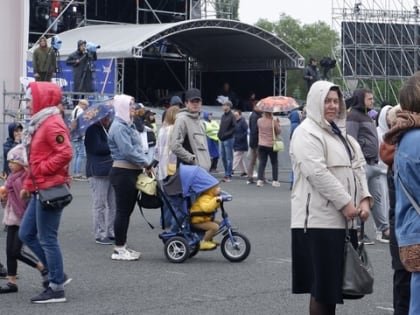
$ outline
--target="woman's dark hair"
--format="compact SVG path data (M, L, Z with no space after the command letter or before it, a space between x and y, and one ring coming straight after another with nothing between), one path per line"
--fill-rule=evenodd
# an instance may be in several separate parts
M417 71L414 75L409 78L403 85L400 91L399 100L402 109L413 112L420 113L420 71Z

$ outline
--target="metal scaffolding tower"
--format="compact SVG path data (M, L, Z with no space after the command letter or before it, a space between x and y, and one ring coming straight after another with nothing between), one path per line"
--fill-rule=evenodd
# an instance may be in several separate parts
M374 92L377 99L381 101L386 100L393 102L398 101L398 92L402 82L419 69L420 58L418 24L420 20L419 11L416 0L367 0L361 1L339 0L333 0L332 18L334 26L341 34L341 48L340 55L342 76L344 81L344 87L349 91L362 86L371 88Z
M238 4L238 0L188 0L172 1L171 4L163 4L162 1L150 0L145 0L143 1L137 1L137 15L136 19L137 23L161 23L169 20L172 22L176 22L181 20L185 20L205 18L213 18L234 19L234 11ZM151 14L153 18L149 18Z

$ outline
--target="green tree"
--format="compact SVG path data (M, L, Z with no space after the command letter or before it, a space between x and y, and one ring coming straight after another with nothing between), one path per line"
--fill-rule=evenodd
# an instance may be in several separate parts
M278 21L272 22L265 19L259 19L255 25L269 32L273 33L292 47L305 58L306 62L313 56L319 60L326 56L332 57L333 50L339 47L339 35L325 23L320 21L312 24L303 24L299 21L285 14L281 14ZM303 70L288 70L287 87L286 94L298 98L306 97L306 86L303 77Z

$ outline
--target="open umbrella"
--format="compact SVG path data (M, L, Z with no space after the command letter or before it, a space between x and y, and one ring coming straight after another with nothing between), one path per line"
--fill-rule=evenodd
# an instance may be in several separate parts
M98 103L88 107L83 113L78 116L77 120L77 124L76 128L71 131L71 135L74 137L79 137L84 135L87 129L87 128L109 115L113 118L114 114L115 114L113 104L112 106L112 101L108 100L105 102Z
M281 112L287 112L299 107L299 105L294 98L285 96L271 96L260 100L257 104L257 106L261 111L266 112L276 113Z

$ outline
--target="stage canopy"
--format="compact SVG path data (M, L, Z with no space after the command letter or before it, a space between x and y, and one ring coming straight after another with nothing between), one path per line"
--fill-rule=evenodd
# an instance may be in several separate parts
M191 57L200 64L201 71L272 70L279 67L286 69L300 69L304 67L304 59L298 52L285 42L276 36L262 29L238 21L219 19L198 19L164 24L106 24L86 26L64 32L58 35L63 42L59 52L62 61L71 53L77 49L77 40L85 40L101 46L97 53L99 59L116 58L141 58L146 56L151 47L162 45L165 41L175 46L180 56ZM32 50L28 54L28 60L32 59ZM162 52L162 59L166 56L166 52Z

